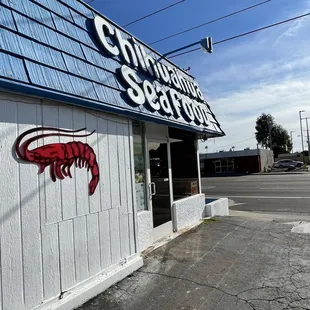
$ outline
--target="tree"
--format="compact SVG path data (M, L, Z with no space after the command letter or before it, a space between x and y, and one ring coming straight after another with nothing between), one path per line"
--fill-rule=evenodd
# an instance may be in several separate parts
M274 117L273 119L272 115L263 113L260 117L257 118L255 127L256 131L255 135L258 143L259 144L266 148L271 148L270 137L270 131L269 130L275 126Z
M273 150L275 158L277 158L279 154L285 153L289 153L292 148L292 142L290 141L290 137L286 129L285 129L280 125L276 124L274 118L271 114L267 114L263 113L260 117L257 118L255 127L256 131L255 135L258 143L259 144L266 148L269 148Z
M278 157L278 154L289 153L291 149L291 144L290 137L287 131L280 125L276 125L272 128L271 132L272 140L272 150L273 150L276 157Z

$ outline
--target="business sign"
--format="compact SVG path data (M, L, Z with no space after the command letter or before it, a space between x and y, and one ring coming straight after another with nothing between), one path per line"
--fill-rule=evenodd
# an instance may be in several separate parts
M145 106L149 111L153 112L157 111L164 116L178 120L182 118L187 123L193 122L199 126L206 127L210 126L210 114L202 93L197 83L183 72L175 67L171 66L169 62L154 58L146 52L145 47L137 42L133 37L127 39L123 38L120 30L112 26L110 23L100 16L96 16L93 21L98 40L104 51L113 57L117 56L121 58L124 64L118 68L118 73L122 80L126 88L126 94L130 101L135 106ZM144 81L139 77L139 73L143 73ZM219 128L218 133L222 133Z

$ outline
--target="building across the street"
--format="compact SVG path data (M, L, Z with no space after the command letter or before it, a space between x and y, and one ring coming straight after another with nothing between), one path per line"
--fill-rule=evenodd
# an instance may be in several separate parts
M200 154L200 164L201 172L202 176L214 175L237 174L243 174L263 172L272 166L274 162L274 158L273 151L264 149L246 149L244 150L212 153Z
M195 78L82 1L78 0L0 0L0 232L0 309L10 310L72 309L142 266L141 251L153 245L156 240L194 223L202 217L205 206L205 197L202 193L199 163L198 140L224 136L224 134L203 95Z

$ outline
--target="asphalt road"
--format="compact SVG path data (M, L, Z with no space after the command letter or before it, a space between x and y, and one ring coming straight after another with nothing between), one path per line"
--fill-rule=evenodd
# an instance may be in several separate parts
M304 174L291 174L269 175L253 175L234 177L202 178L202 191L209 197L228 197L230 200L230 209L234 210L284 213L301 214L305 214L310 215L310 173Z

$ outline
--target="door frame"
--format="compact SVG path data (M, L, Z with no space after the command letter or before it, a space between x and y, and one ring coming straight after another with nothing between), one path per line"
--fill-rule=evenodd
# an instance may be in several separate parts
M153 210L150 185L151 181L150 160L148 148L148 143L153 141L158 142L167 143L167 153L168 169L170 205L171 217L171 221L165 223L159 226L154 228L154 221L153 224L153 233L154 241L158 240L158 239L167 235L173 232L173 229L175 221L175 215L172 209L173 201L173 182L172 177L171 156L171 152L169 136L169 130L168 126L165 126L165 134L157 135L148 135L145 129L144 141L145 161L146 178L147 208L152 214L152 221L153 219ZM168 225L172 229L167 230ZM162 129L162 125L157 125L160 126ZM162 235L160 232L162 229ZM154 124L151 125L154 126Z

